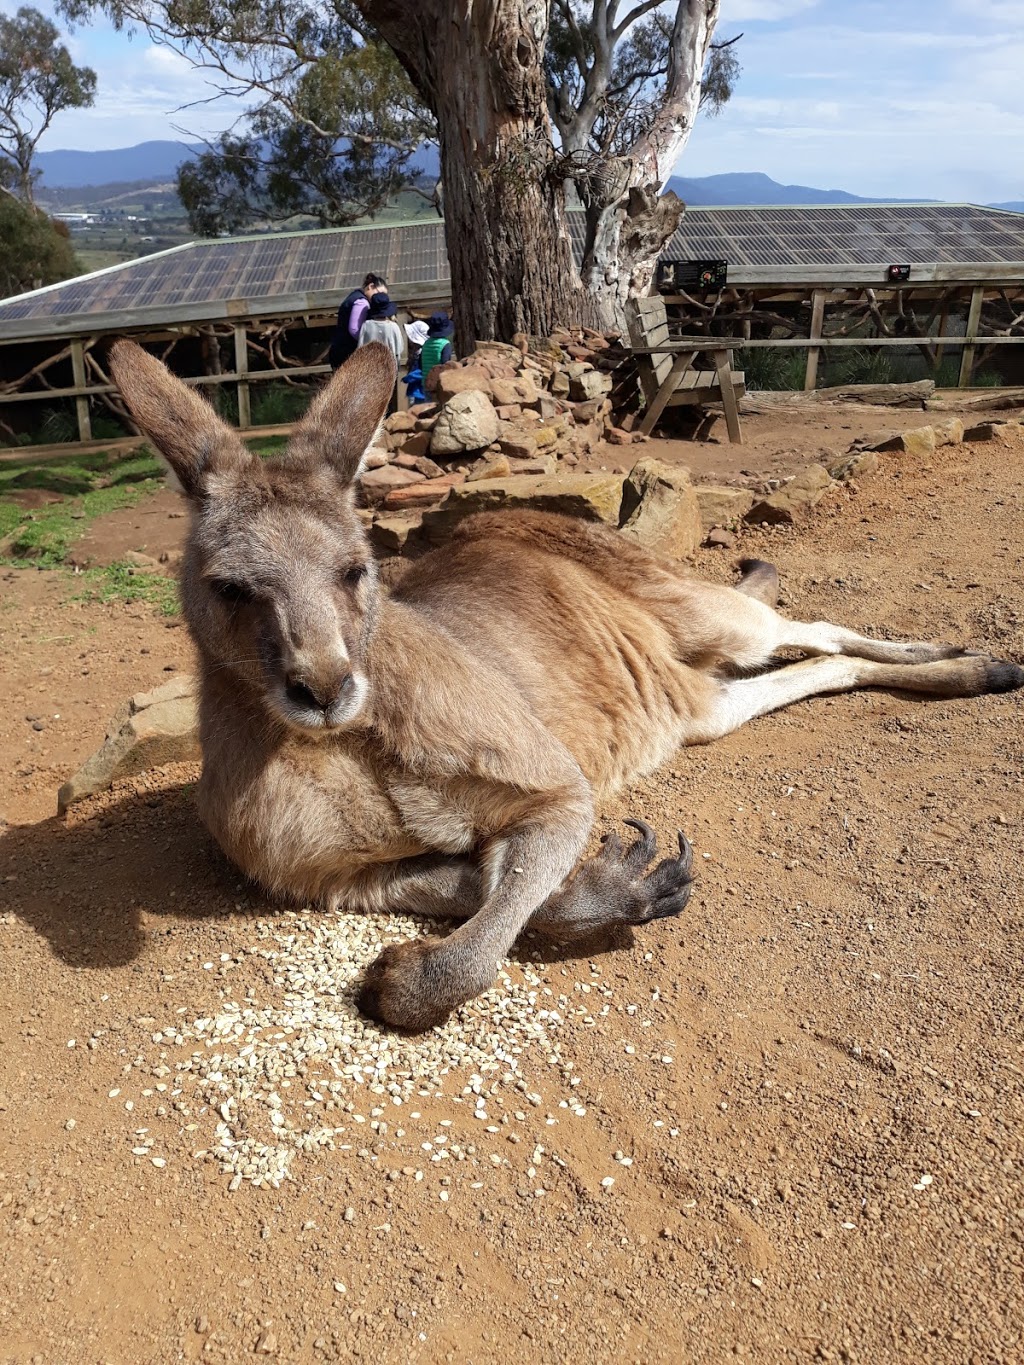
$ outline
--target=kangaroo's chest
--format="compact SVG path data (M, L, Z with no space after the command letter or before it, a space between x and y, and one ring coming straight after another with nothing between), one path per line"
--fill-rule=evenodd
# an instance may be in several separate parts
M242 747L224 729L203 735L204 767L199 792L200 815L225 853L242 871L274 893L293 898L324 898L341 888L347 879L369 864L414 855L424 850L421 841L408 831L400 808L390 793L391 774L376 759L366 742L358 738L320 744L286 740L270 750L255 752L251 743Z

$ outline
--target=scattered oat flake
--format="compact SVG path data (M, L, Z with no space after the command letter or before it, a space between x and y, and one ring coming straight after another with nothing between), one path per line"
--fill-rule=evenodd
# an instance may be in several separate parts
M913 1187L914 1190L919 1192L924 1190L933 1183L934 1177L929 1174L922 1174L921 1178Z

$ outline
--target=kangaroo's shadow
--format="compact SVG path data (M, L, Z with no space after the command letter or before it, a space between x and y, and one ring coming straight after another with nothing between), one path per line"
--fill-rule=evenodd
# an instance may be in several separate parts
M143 912L183 919L199 919L232 914L241 899L256 909L255 900L235 869L227 863L198 819L191 786L179 786L144 795L116 796L98 812L82 818L73 808L68 818L55 816L33 825L9 827L0 844L0 871L6 907L49 943L56 956L74 968L108 968L125 966L138 957L153 934L143 927Z

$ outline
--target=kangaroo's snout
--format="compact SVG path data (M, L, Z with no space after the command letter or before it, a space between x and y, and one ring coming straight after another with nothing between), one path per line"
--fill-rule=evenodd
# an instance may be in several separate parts
M308 677L290 673L286 679L286 695L293 705L328 712L356 686L353 675L347 664L342 667L335 669L332 674Z

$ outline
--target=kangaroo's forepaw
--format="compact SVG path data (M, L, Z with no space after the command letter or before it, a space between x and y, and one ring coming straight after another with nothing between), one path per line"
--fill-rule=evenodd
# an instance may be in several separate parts
M421 1032L443 1023L460 1000L451 998L438 967L437 951L444 940L428 939L390 944L368 968L356 998L358 1010L376 1020L393 1027Z

